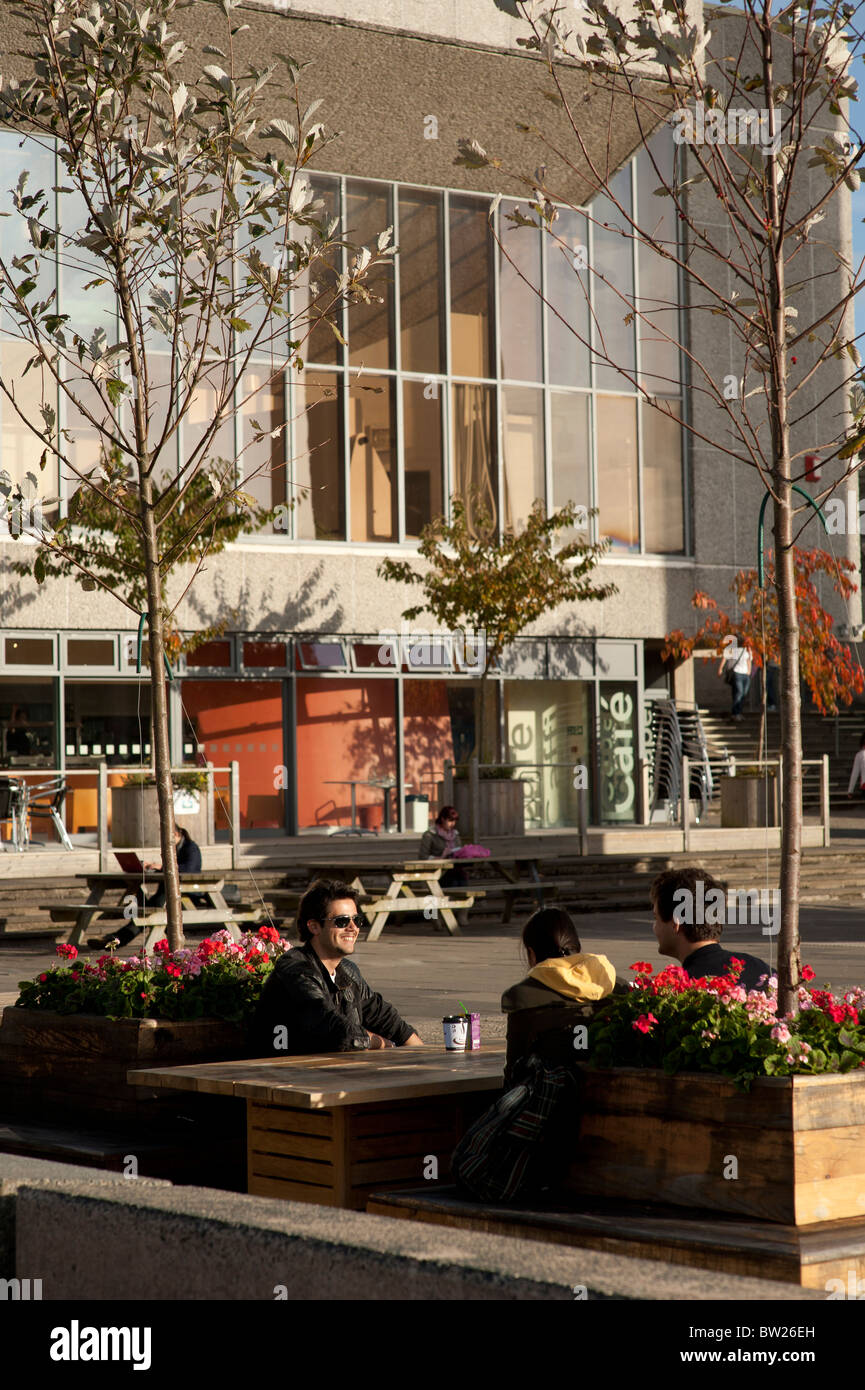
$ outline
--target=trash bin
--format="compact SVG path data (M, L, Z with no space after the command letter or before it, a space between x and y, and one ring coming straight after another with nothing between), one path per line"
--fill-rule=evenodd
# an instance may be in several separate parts
M406 812L406 829L423 834L429 827L429 797L420 793L405 796Z

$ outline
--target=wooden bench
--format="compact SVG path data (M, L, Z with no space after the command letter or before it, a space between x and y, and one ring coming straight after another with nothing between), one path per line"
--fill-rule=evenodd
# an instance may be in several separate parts
M547 897L558 898L561 892L568 892L577 888L576 881L563 879L539 880L528 879L515 881L479 879L483 895L494 897L501 893L505 899L504 922L509 922L512 916L514 904L518 897L533 896L540 898L539 906L545 906ZM448 892L460 891L448 887ZM468 891L477 892L473 885Z
M846 1289L847 1270L865 1260L865 1216L806 1227L647 1203L595 1199L579 1202L547 1195L542 1201L500 1205L467 1199L451 1184L429 1182L422 1188L373 1192L366 1205L367 1213L468 1230L582 1248L823 1289L829 1276L840 1278Z
M447 896L435 896L431 894L421 897L383 897L365 905L364 911L370 922L370 929L366 941L373 942L379 938L389 917L395 913L414 913L435 920L440 912L450 934L459 934L459 928L453 910L466 910L474 904L474 890L468 889L465 896L458 899Z

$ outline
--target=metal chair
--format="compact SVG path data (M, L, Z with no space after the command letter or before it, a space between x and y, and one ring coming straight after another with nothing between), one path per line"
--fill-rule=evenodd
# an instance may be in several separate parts
M24 847L25 826L22 816L23 797L21 784L16 778L0 777L0 823L10 823L12 830L12 842L16 852L22 852Z
M67 851L73 851L74 847L67 832L60 814L67 794L67 785L63 778L56 778L51 781L43 783L32 791L25 785L22 819L24 844L30 843L30 822L34 819L51 819L61 842Z

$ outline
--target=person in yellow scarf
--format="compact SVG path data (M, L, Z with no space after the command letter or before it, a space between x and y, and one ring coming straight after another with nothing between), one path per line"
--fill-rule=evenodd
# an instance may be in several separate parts
M583 953L576 928L569 914L562 909L550 907L539 910L525 924L522 935L522 947L530 968L528 976L503 993L501 1007L507 1018L506 1087L518 1061L533 1052L550 1065L587 1061L587 1052L574 1050L574 1027L589 1021L598 1003L613 992L626 991L627 983L617 981L614 967L606 956Z

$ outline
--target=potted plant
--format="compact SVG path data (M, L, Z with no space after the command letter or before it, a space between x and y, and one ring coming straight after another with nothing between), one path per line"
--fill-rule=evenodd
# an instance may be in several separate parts
M522 835L525 830L525 789L522 781L513 779L513 767L494 765L478 767L478 834L482 836L505 835ZM453 803L463 824L467 826L471 825L471 799L469 769L467 765L459 765L453 769ZM451 800L442 782L438 788L440 804Z
M774 827L779 824L779 779L777 766L746 765L737 763L734 776L721 778L721 828L745 828Z
M0 1025L0 1107L5 1115L74 1116L92 1124L123 1116L154 1117L164 1097L127 1083L127 1071L149 1065L180 1065L202 1060L225 1060L248 1055L247 1035L262 986L278 957L291 947L272 926L264 926L235 943L224 929L196 946L171 952L166 939L157 942L153 954L119 959L108 951L93 964L80 960L76 946L61 943L55 950L66 962L20 984L17 1003L4 1009Z
M741 963L734 960L730 976L692 981L679 966L668 967L653 978L648 962L635 963L636 980L628 993L609 997L588 1026L589 1065L583 1068L585 1087L581 1136L567 1186L580 1195L643 1200L737 1214L797 1226L862 1215L861 1193L865 1188L865 1155L859 1138L865 1118L865 990L856 988L841 996L809 986L815 972L804 965L797 1014L778 1015L777 979L771 978L769 992L747 991L736 983Z
M137 848L159 844L160 834L157 784L154 773L147 771L125 775L120 786L111 789L111 840L114 848ZM213 822L213 787L211 774L202 768L172 773L175 819L187 829L192 839L199 844L213 844L211 829Z

